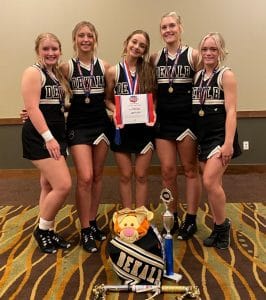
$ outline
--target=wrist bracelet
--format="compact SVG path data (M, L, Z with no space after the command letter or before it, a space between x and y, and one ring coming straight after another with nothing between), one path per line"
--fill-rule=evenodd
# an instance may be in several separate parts
M48 142L54 138L50 130L48 130L41 134L41 135L43 138L45 142Z

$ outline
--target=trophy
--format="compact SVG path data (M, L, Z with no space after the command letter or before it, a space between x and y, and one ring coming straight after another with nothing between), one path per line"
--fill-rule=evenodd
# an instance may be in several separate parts
M164 276L165 277L175 280L177 283L182 277L182 275L175 273L174 272L173 250L173 238L170 232L173 226L174 222L174 218L173 214L169 209L170 202L173 201L173 197L170 190L166 188L165 188L161 190L160 198L163 202L165 206L165 211L162 216L163 220L163 225L166 231L166 235L164 237L164 244L165 258L166 268Z

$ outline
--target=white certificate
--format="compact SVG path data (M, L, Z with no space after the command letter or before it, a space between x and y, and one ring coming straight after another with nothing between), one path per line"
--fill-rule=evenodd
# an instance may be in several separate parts
M153 103L152 94L135 94L133 95L125 95L115 96L117 119L116 117L117 124L128 124L147 123L153 121Z

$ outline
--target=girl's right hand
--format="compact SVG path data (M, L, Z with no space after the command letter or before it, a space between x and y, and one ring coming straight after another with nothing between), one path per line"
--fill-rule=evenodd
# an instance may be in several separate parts
M60 150L60 146L56 140L56 138L55 140L54 138L44 144L46 144L46 147L50 155L50 157L56 159L54 160L58 160L60 158L61 154Z
M22 109L20 112L20 118L21 118L23 123L27 122L26 121L29 117L26 109Z
M116 115L116 109L114 109L113 114L113 121L115 125L116 128L122 129L124 126L124 124L117 124Z

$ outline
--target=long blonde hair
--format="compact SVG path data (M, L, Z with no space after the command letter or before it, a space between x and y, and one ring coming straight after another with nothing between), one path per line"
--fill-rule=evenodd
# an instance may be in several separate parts
M50 39L54 41L58 44L60 52L61 55L62 51L61 43L57 36L52 33L48 32L44 33L42 33L38 35L35 41L35 51L37 55L38 59L38 63L43 67L45 67L45 66L42 59L40 58L39 53L39 49L40 45L43 40ZM68 82L60 70L59 65L59 61L57 61L57 63L52 67L52 71L62 87L65 93L65 96L70 97L72 93Z

